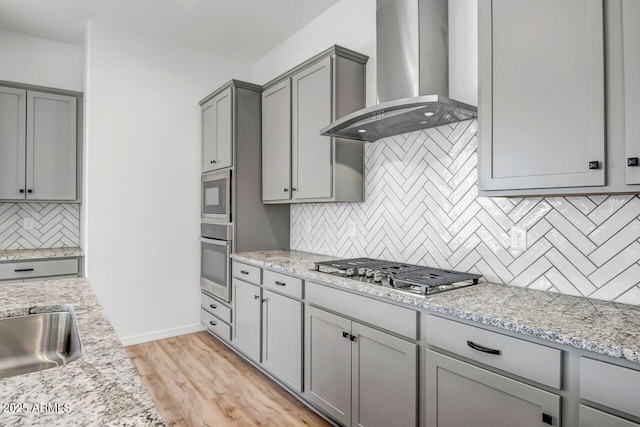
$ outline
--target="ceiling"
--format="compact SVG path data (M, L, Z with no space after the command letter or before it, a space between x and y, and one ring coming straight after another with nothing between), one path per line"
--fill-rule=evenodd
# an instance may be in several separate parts
M82 44L87 20L104 22L143 33L156 38L173 41L243 61L255 61L337 2L339 0L0 0L0 29L17 32L73 44Z

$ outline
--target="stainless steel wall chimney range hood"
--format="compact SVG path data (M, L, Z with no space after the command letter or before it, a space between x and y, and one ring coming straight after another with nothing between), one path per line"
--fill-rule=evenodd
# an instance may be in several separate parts
M448 46L448 0L377 0L377 91L379 104L360 110L343 117L321 130L321 134L340 138L372 142L385 137L469 119L477 117L477 107L449 99Z

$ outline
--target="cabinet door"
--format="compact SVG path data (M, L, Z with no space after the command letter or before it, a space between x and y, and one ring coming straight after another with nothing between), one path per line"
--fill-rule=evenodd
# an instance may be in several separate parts
M263 92L262 98L263 154L262 158L263 178L263 201L285 201L291 199L291 84L289 79Z
M292 176L293 198L299 200L331 197L333 188L332 171L333 142L332 138L320 135L320 130L332 121L332 85L331 58L330 57L304 70L292 77Z
M305 394L308 400L325 411L332 417L344 425L350 425L351 419L351 362L352 346L349 337L351 330L351 321L308 305L305 309Z
M579 412L579 427L639 427L640 424L635 423L601 411L582 405L580 405Z
M560 397L556 395L432 351L427 350L427 393L426 418L428 427L458 427L463 426L486 427L504 426L539 427L546 425L560 425Z
M352 328L352 333L355 337L353 344L352 373L352 426L387 426L408 427L416 425L417 400L416 392L418 384L417 365L417 345L354 322Z
M632 158L640 158L640 114L640 2L636 0L622 0L624 71L625 125L625 138L627 159ZM626 184L640 184L640 165L636 166L626 166Z
M265 290L263 302L262 355L262 362L265 369L295 390L302 393L302 303L293 299Z
M257 362L260 362L261 326L261 288L257 286L249 284L239 280L233 279L233 335L232 344L247 356Z
M479 12L480 108L480 190L489 190L600 186L605 185L605 129L603 0L481 0Z
M75 97L28 91L27 96L27 130L26 159L27 171L26 175L27 199L40 200L76 200L76 179L77 175L76 166L77 159L76 154L77 146L76 131L77 100Z
M24 199L26 192L25 176L26 130L26 90L0 87L0 199Z
M219 94L202 106L202 132L203 154L203 173L232 166L232 87Z

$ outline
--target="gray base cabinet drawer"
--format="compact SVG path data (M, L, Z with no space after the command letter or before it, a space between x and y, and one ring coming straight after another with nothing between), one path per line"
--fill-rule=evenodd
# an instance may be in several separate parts
M226 341L231 341L231 327L206 311L201 309L201 322L208 330L212 332L217 336L221 338Z
M426 323L426 339L428 344L487 365L539 383L557 389L561 389L561 363L562 355L560 350L533 343L435 316L428 315Z
M350 293L307 281L306 286L306 301L308 302L365 322L412 339L417 339L418 329L418 315L416 311Z
M263 275L263 286L272 290L301 299L303 290L302 292L303 285L301 279L267 270L264 270Z
M580 397L597 403L635 416L640 418L640 371L634 370L583 357L580 360Z
M79 259L53 259L49 260L25 261L4 263L0 264L0 280L35 278L41 277L78 275L79 271Z
M246 264L241 263L234 260L232 263L232 275L246 282L251 283L257 285L261 285L262 281L261 273L261 269L257 267Z
M231 313L231 308L230 308L216 300L216 299L204 292L201 292L201 308L202 308L222 320L230 324L232 320Z
M640 427L640 424L635 423L598 410L582 405L580 405L579 414L580 419L579 423L579 427Z

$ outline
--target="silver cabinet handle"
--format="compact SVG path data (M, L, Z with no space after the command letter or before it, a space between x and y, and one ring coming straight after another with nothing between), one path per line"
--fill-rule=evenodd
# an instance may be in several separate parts
M273 282L276 284L274 285L280 286L284 286L282 287L286 286L286 283L278 281Z

